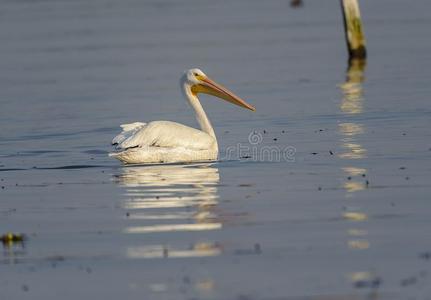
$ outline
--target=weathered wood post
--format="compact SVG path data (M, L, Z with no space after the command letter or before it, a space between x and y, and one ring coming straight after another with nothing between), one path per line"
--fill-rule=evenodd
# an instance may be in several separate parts
M290 6L294 8L300 7L303 6L303 1L301 0L291 0L290 2Z
M342 8L344 21L345 34L349 55L349 59L365 59L367 54L365 37L363 31L362 23L361 19L359 6L357 0L340 0Z

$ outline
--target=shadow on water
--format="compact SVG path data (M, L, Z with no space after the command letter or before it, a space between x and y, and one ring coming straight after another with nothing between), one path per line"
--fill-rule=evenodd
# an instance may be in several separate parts
M204 163L189 165L162 165L131 167L125 167L121 169L121 174L116 176L115 180L124 190L123 207L127 210L128 224L123 233L140 235L157 234L163 241L163 234L170 236L165 244L132 246L128 247L125 255L130 258L166 258L216 256L221 254L222 248L217 242L209 241L193 241L182 238L178 239L180 233L221 230L222 224L217 213L219 174L218 168L214 164Z
M65 165L67 166L49 167L42 167L22 168L2 168L1 167L0 172L13 171L19 171L38 170L63 170L78 169L97 168L106 168L106 166L100 165Z

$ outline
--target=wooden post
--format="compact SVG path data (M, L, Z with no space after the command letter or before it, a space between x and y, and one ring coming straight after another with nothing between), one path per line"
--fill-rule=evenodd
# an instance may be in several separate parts
M349 59L365 59L367 54L366 50L366 46L365 37L363 31L362 24L359 7L357 0L340 0L342 8L344 21L345 34L349 55Z
M300 7L303 6L303 1L301 0L291 0L290 2L290 6L294 8Z

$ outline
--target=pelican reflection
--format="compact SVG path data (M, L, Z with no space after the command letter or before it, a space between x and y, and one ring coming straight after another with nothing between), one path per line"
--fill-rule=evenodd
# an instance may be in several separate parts
M121 174L116 179L119 185L125 189L124 195L123 206L127 211L128 223L123 233L144 235L151 234L158 235L162 241L167 239L162 234L170 234L171 237L179 232L189 232L218 230L222 228L222 224L217 214L219 174L218 169L212 164L195 164L191 165L162 165L131 167L124 167ZM175 235L169 244L160 244L128 247L125 254L131 258L159 258L215 256L221 254L221 247L217 242L199 241L187 241L182 238L180 244L172 245L176 239Z

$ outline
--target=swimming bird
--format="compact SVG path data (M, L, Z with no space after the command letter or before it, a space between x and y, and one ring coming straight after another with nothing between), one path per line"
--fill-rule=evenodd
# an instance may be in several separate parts
M200 130L183 125L179 123L168 121L152 121L148 123L138 122L120 125L123 131L112 140L112 145L116 146L116 151L109 154L111 156L127 164L141 163L169 163L214 160L218 159L218 148L217 139L213 128L198 98L199 93L209 94L255 112L255 108L221 85L212 80L203 72L199 69L195 68L189 70L184 73L180 80L180 84L184 96L193 109L198 123L200 127Z

